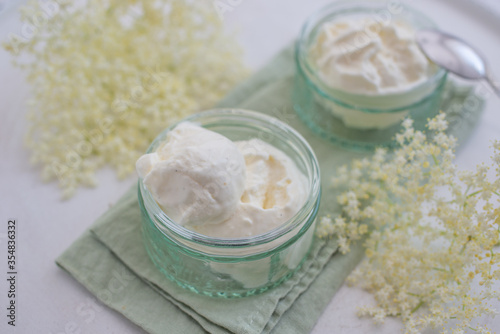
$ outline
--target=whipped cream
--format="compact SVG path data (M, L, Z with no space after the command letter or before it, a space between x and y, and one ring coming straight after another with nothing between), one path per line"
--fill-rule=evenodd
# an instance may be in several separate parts
M305 202L308 196L306 176L300 171L290 157L275 147L258 139L234 142L221 135L189 122L182 122L168 133L166 140L154 153L144 155L137 161L136 166L139 175L154 198L168 216L178 223L201 234L222 238L236 238L253 236L267 232L279 226L292 217Z
M217 224L229 218L235 212L244 189L245 179L245 161L235 144L227 138L217 133L202 128L192 123L183 122L167 134L166 142L161 145L155 152L143 155L136 163L137 172L156 201L167 215L179 224L189 226Z
M329 95L354 107L344 106L318 94L314 95L315 101L342 120L346 127L362 130L385 129L398 124L409 114L410 110L371 113L359 109L373 109L384 110L399 109L417 102L430 94L435 86L423 84L437 72L437 66L430 62L420 50L415 40L415 31L412 26L401 20L393 20L386 24L379 23L366 16L352 16L324 23L320 28L317 36L313 42L309 52L309 59L319 78L330 90Z
M294 162L284 153L273 146L258 139L250 139L252 140L235 142L236 146L245 160L246 172L245 186L238 207L230 218L215 225L196 226L192 229L202 234L215 237L230 238L247 237L264 233L278 227L293 216L304 203L307 197L307 181L305 175L300 172Z
M356 94L375 95L397 93L409 90L425 81L436 72L436 68L420 50L415 40L415 30L407 22L394 20L386 24L380 24L366 17L352 17L344 19L327 22L322 26L315 42L311 49L313 63L321 80L332 88Z

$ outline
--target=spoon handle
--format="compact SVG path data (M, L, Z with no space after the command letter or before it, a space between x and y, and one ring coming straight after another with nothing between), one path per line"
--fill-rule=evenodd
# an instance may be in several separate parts
M493 78L490 72L486 76L486 80L491 87L498 96L500 97L500 83L496 82Z

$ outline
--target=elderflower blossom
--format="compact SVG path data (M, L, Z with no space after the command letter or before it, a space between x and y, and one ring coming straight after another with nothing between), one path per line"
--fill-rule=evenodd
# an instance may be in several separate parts
M317 231L323 237L338 235L340 252L347 252L352 242L364 236L366 258L350 276L347 282L365 289L373 294L377 305L358 308L359 316L371 316L375 322L382 322L387 316L400 317L404 323L406 333L418 333L428 328L440 328L444 333L451 328L454 333L469 332L490 333L489 328L477 324L481 317L498 315L498 311L492 307L491 302L500 299L498 284L500 277L500 253L497 248L500 236L500 140L493 143L493 166L478 165L476 171L458 171L453 163L455 139L445 133L447 124L442 112L428 123L429 140L423 132L414 130L410 120L404 121L404 131L396 137L401 146L391 154L380 148L370 159L353 161L351 168L341 167L333 181L334 186L343 191L338 200L343 210L341 216L322 218ZM488 174L491 168L496 172L492 182Z
M114 168L120 179L134 171L134 163L160 131L172 123L194 112L211 106L247 73L241 61L241 51L224 29L223 24L210 3L181 0L164 0L156 1L90 0L82 2L54 0L48 14L45 2L32 1L21 10L21 20L32 27L33 36L26 37L11 33L4 46L15 58L15 64L27 71L27 79L33 86L33 99L29 104L27 143L32 152L32 162L42 166L42 179L47 180L58 179L64 197L70 197L80 185L94 186L96 170L106 164Z

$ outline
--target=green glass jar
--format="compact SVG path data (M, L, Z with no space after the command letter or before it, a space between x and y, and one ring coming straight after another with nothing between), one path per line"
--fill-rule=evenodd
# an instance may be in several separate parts
M203 295L229 298L258 294L278 285L287 279L300 267L308 252L313 241L317 211L320 200L320 174L317 160L311 148L302 136L289 126L278 120L260 113L236 109L220 109L203 112L182 120L196 123L207 129L221 134L234 141L248 140L257 137L281 150L291 158L308 180L308 198L294 216L280 226L268 232L250 237L230 239L210 237L197 233L178 224L163 212L143 183L141 178L138 183L138 196L143 218L142 227L144 244L151 259L159 270L168 278L182 287ZM146 152L154 152L161 143L165 141L167 133L177 125L173 125L158 136Z
M401 131L401 123L407 117L413 118L415 129L424 129L428 119L436 115L440 107L441 97L448 73L444 69L436 67L435 73L426 80L407 90L377 95L357 94L328 86L320 77L311 58L311 50L324 24L341 19L362 17L372 21L375 28L377 24L387 24L392 20L404 21L416 30L423 28L435 28L436 26L429 18L419 12L399 3L375 1L338 1L318 11L309 18L303 26L295 51L296 73L292 97L294 108L304 122L315 132L334 143L347 149L361 151L371 150L377 146L395 147L394 135Z

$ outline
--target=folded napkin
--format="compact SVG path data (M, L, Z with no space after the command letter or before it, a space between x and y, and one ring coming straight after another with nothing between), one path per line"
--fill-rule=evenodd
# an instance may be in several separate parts
M134 186L107 212L102 216L68 249L55 262L70 274L107 305L151 333L244 333L248 334L267 333L308 333L346 277L362 258L363 252L359 245L353 247L350 253L344 255L338 254L336 239L326 240L315 239L307 260L298 272L283 284L265 293L255 296L236 299L223 299L200 296L183 289L163 277L147 256L141 240L141 215ZM289 47L280 53L264 68L238 87L219 103L218 107L236 107L260 111L274 116L291 125L305 137L313 148L320 163L323 191L319 215L337 212L336 193L331 187L330 180L337 167L366 154L343 151L312 133L299 119L293 110L290 100L294 74L293 49ZM460 89L450 85L443 100L443 108L451 117L451 132L461 139L465 138L473 127L483 106L483 101L473 94L471 89Z

